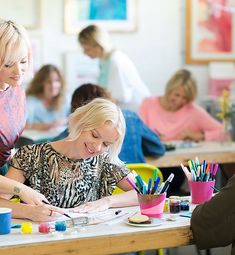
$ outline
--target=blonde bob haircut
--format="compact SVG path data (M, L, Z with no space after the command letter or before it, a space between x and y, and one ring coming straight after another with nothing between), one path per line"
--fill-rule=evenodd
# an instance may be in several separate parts
M115 104L109 100L102 98L96 98L91 101L85 105L78 108L69 116L68 127L69 125L69 134L68 139L73 140L77 139L83 131L89 131L100 127L104 124L111 124L115 128L116 128L119 135L117 140L109 146L108 153L110 157L112 163L119 164L123 163L118 157L119 153L120 153L125 133L125 121L122 113L119 107Z
M0 70L2 69L4 65L11 65L17 62L22 60L25 57L27 57L28 65L28 70L25 71L32 71L32 56L31 45L26 31L24 27L10 20L6 21L7 20L0 19ZM27 56L23 56L25 45L28 51L28 55Z
M166 97L167 96L174 90L178 88L179 86L183 86L184 89L186 94L187 99L187 103L193 102L197 95L197 87L195 79L192 76L191 72L187 70L183 69L178 71L171 77L166 86L165 93Z
M99 27L95 25L89 25L81 31L78 35L78 41L83 45L100 46L105 53L109 53L113 48L110 36L109 36L108 32L101 27Z

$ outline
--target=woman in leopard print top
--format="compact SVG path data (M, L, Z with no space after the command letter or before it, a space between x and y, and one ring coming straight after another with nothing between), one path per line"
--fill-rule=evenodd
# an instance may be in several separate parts
M72 208L75 212L98 211L105 210L111 207L118 207L136 205L137 201L136 195L127 182L125 178L127 176L132 177L130 172L122 162L118 158L125 132L125 122L122 114L119 108L113 103L106 99L98 98L85 105L77 109L69 118L69 136L62 140L50 143L37 144L23 147L17 152L11 161L11 167L7 173L7 177L23 182L27 180L30 186L44 195L52 205L64 208ZM116 185L127 192L122 194L110 196ZM31 217L24 204L25 215L32 220L39 220L38 217ZM17 217L23 213L19 211L20 205L18 209L13 210L13 215ZM49 209L45 217L49 218L51 213ZM30 214L32 214L32 206L30 206ZM56 216L54 212L52 216Z

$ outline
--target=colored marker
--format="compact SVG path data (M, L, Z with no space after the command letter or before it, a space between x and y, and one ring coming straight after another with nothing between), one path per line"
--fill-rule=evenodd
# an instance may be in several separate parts
M167 191L169 187L169 186L172 181L174 177L174 175L172 172L166 181L160 193L163 193Z
M156 192L158 185L160 181L160 177L158 175L156 182L155 180L154 186L151 191L151 194L154 194Z
M190 180L191 182L191 174L188 169L189 168L185 167L181 162L181 167L185 174L189 182Z
M214 180L218 169L218 165L219 167L218 163L217 163L214 168L212 175L212 180Z
M127 177L126 178L127 182L129 183L131 187L137 191L137 193L141 193L140 192L134 183Z
M121 210L117 210L116 212L115 210L115 215L117 215L121 213L123 211Z
M220 192L220 190L213 186L210 187L217 192Z
M157 179L158 175L158 170L157 166L154 170L154 183Z
M152 182L152 178L149 178L149 179L148 185L147 194L151 194L150 193Z

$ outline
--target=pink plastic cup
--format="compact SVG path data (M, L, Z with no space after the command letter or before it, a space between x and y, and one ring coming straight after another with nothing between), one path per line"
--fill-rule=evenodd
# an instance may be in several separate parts
M189 181L188 183L189 185L191 197L191 200L193 204L202 204L207 201L208 201L212 198L213 192L213 188L215 184L215 183L214 179L213 181L201 182L200 181L196 182Z
M161 218L163 213L166 195L166 193L161 193L163 194L153 194L155 195L147 194L138 194L138 198L141 214L146 215L153 218Z

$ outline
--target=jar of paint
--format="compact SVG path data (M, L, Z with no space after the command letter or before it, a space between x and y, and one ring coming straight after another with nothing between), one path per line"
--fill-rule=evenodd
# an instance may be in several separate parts
M39 232L42 233L49 233L50 231L50 224L48 223L40 223L39 226Z
M32 223L30 222L23 222L21 225L21 232L25 234L29 234L32 233Z
M181 204L181 200L180 197L176 196L170 196L169 199L169 203L170 213L179 213L181 209L180 202Z
M55 224L55 230L61 232L66 231L66 225L65 221L56 221Z

